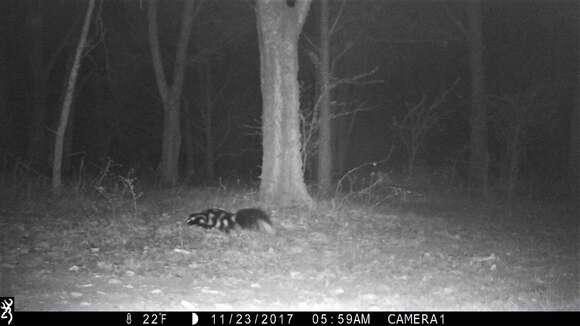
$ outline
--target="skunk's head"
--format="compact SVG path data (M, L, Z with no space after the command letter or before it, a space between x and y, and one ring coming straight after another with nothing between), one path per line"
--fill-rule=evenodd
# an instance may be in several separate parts
M189 216L190 217L186 220L186 224L191 225L200 226L205 228L209 228L212 227L208 224L208 220L206 216L207 215L193 214Z

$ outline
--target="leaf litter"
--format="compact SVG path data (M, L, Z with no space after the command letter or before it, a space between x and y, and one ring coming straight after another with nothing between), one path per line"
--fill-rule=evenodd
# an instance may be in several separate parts
M117 214L113 216L106 212L78 214L79 210L58 206L27 208L27 219L17 218L23 213L16 210L3 217L3 237L9 238L1 264L8 277L14 280L12 289L22 308L32 310L118 309L211 310L253 309L362 310L418 310L435 309L458 310L507 310L579 309L578 293L573 291L579 277L575 264L574 234L571 227L552 225L535 220L523 229L521 221L507 221L483 209L455 207L446 210L401 211L385 207L369 208L352 203L338 208L321 204L315 209L276 209L273 219L278 231L276 236L242 231L226 235L217 231L185 227L181 223L188 212L195 211L206 203L187 200L200 195L199 190L182 191L177 199L162 200L171 194L161 193L142 202L142 214ZM254 202L243 202L234 194L220 198L224 202L233 202L239 207L254 206Z

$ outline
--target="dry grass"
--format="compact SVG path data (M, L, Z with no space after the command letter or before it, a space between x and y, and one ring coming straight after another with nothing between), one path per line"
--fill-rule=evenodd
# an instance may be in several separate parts
M255 189L219 187L208 188L140 189L137 184L135 190L144 194L136 200L121 188L108 190L108 196L87 186L81 190L71 187L59 197L48 196L43 187L7 191L13 201L2 209L1 229L5 247L2 263L4 274L14 281L10 290L22 309L72 310L127 309L215 310L244 309L348 309L415 310L434 309L509 310L578 309L578 272L575 262L577 234L570 232L574 222L569 211L530 206L506 213L502 207L449 198L447 202L431 199L417 203L373 206L345 200L321 201L312 209L264 207L272 213L277 235L240 231L230 235L184 226L183 220L191 212L214 206L232 210L260 205ZM543 214L553 214L549 220Z

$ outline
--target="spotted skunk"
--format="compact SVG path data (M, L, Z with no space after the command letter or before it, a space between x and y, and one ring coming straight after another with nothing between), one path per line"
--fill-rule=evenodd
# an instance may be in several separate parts
M191 214L186 220L186 224L197 226L207 229L216 228L228 234L233 229L238 228L256 231L265 231L271 234L275 234L275 231L270 220L270 218L266 212L258 208L252 208L240 209L235 214L219 208L211 208L200 212Z

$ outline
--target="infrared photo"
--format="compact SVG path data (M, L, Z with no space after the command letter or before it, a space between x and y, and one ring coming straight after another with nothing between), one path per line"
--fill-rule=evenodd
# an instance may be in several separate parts
M426 311L543 311L572 314L580 309L580 3L575 0L143 0L1 0L0 5L0 177L0 325L4 325L9 312L184 311L365 311Z

